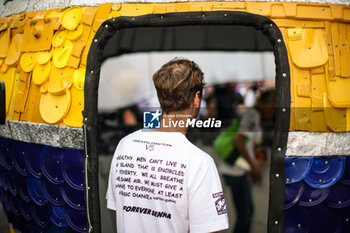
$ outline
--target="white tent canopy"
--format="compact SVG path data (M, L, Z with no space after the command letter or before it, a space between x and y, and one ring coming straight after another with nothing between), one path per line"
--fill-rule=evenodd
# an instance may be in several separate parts
M107 110L111 110L137 103L155 96L155 91L152 80L152 75L164 64L175 57L186 58L195 61L203 71L205 76L205 81L210 85L235 81L240 82L245 82L262 80L267 79L274 79L275 71L274 57L272 52L164 52L160 53L141 53L125 55L108 59L103 63L100 76L99 97L98 106L100 111Z

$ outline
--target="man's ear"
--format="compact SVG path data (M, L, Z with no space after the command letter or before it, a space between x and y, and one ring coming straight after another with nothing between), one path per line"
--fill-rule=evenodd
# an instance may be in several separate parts
M199 108L201 104L201 92L199 91L198 90L195 94L194 98L193 99L193 105L195 108Z

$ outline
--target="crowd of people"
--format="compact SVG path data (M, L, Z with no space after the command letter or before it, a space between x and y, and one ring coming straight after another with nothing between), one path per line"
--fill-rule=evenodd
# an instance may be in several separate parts
M222 126L219 130L203 129L193 129L189 131L188 137L194 141L199 139L206 145L212 145L213 141L219 132L227 126L235 118L243 112L246 108L253 107L256 100L264 90L274 87L274 80L259 81L240 83L235 82L206 86L203 92L203 99L198 117L202 119L214 118L222 121ZM100 112L98 117L99 131L99 148L100 154L106 155L110 155L114 153L115 147L121 138L131 132L143 127L143 110L148 109L155 109L160 107L157 98L153 97L135 104L108 111ZM271 144L271 135L267 134L272 126L271 120L262 122L264 133L263 145L267 145ZM199 138L195 135L199 132L205 136Z

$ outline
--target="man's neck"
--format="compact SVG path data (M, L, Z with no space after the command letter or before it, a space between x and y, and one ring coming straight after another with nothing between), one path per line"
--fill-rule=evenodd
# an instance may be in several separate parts
M173 112L167 113L163 113L162 116L161 122L162 124L160 129L157 129L157 131L168 132L182 132L185 136L188 130L188 127L186 123L187 121L192 119L193 117L188 109L183 111Z

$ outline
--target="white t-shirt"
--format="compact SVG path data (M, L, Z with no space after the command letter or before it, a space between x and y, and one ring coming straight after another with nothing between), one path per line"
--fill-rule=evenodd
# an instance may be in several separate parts
M260 122L261 117L258 111L254 108L248 108L241 116L240 122L239 133L245 136L248 140L245 145L248 153L251 158L255 160L254 148L254 144L260 144L262 139L262 130ZM241 156L239 156L236 161L234 165L229 165L221 161L220 168L220 172L225 175L236 176L241 176L245 174L251 170L249 163Z
M192 144L182 133L139 130L123 138L118 145L111 164L107 194L107 208L117 211L117 227L118 233L135 233L147 232L154 233L166 233L177 232L181 233L212 232L229 228L225 201L219 176L213 159L207 154Z

